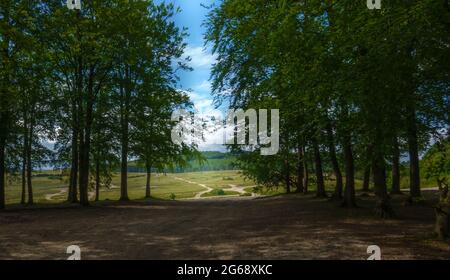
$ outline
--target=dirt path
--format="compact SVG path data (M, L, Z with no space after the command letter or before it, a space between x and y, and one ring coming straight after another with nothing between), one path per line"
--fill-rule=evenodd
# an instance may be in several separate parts
M421 188L421 191L438 191L439 189L438 187L435 187L431 188ZM401 189L402 192L410 192L410 189Z
M45 199L48 201L53 201L53 199L54 197L62 195L67 194L68 190L68 188L63 188L65 189L61 189L59 192L51 194L47 194L45 195ZM89 192L88 193L88 199L90 200L94 200L95 198L95 192L93 191Z
M203 184L198 183L181 178L177 177L173 177L177 180L185 182L191 184L197 185L205 189L206 190L196 193L194 199L200 199L204 198L203 195L212 191L213 191L213 189Z
M234 185L232 184L228 184L229 188L224 189L224 191L230 191L239 193L237 194L239 195L234 195L212 196L204 197L202 196L214 190L213 188L209 187L204 184L202 184L181 178L177 177L174 177L174 179L188 183L197 185L205 189L206 190L196 193L194 197L192 198L182 199L185 200L193 200L216 199L221 198L219 199L228 198L241 198L241 195L244 195L248 193L244 190L249 187L247 186L248 187ZM261 196L255 193L251 193L251 197L254 197Z
M231 184L229 184L230 188L224 190L231 191L233 191L238 193L242 195L246 195L248 192L245 191L245 189L255 187L257 186L239 186ZM253 197L257 197L262 195L257 194L252 192L251 195Z
M392 220L384 220L373 217L374 198L358 198L359 209L345 209L324 200L317 199L310 195L295 195L268 197L257 199L242 199L175 201L154 200L125 203L101 202L86 208L61 206L44 209L10 209L0 213L0 259L67 259L66 248L70 245L80 245L83 259L246 259L354 259L363 260L368 258L366 251L369 245L380 245L383 259L450 259L450 245L433 239L434 210L431 205L415 205L403 208L399 199L393 205L398 217Z
M53 198L56 196L58 196L66 194L68 191L68 190L66 187L65 189L61 189L59 192L51 194L47 194L45 195L45 199L48 201L53 201Z

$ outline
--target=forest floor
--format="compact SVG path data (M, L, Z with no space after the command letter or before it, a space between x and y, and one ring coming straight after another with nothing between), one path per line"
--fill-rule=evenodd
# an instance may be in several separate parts
M324 199L317 199L312 195L283 195L268 197L244 197L201 200L188 200L178 201L158 200L136 201L127 203L101 202L87 208L67 205L41 205L25 209L17 206L0 213L0 259L67 259L66 248L71 245L78 245L81 249L81 259L361 259L368 259L367 246L379 245L383 259L450 259L450 243L435 240L433 236L434 212L432 207L436 192L424 192L428 202L421 205L403 206L406 196L394 196L393 203L398 217L390 220L379 219L373 216L374 197L358 196L359 209L346 209Z

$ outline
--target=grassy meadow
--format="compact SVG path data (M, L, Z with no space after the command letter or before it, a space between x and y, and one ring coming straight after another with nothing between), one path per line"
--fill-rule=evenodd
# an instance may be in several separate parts
M160 199L179 199L194 198L196 194L206 190L206 189L198 184L203 184L212 189L211 193L204 194L203 197L207 197L221 195L235 195L239 193L225 190L231 185L243 186L254 186L255 184L249 180L245 180L239 171L211 171L209 172L201 172L174 174L170 173L164 174L152 174L151 181L151 193L153 198ZM35 203L60 203L66 200L67 194L68 178L61 176L55 171L47 171L36 173L33 177L33 190ZM146 175L142 173L130 173L128 176L128 184L129 198L135 200L144 199L145 193ZM102 187L100 193L100 200L117 200L120 196L120 174L117 173L113 176L110 188ZM9 180L6 192L7 204L16 204L20 203L21 195L21 182L19 178ZM93 189L91 189L90 198L94 198ZM224 190L224 194L216 192L218 190ZM189 181L193 183L185 182Z

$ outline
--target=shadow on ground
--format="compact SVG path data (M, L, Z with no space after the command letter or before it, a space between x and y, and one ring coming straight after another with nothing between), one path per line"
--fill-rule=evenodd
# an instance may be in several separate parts
M359 198L359 209L343 209L330 202L303 195L290 195L255 199L237 199L189 201L142 201L126 203L103 202L87 208L69 206L43 207L39 209L13 209L0 213L0 259L67 259L66 248L70 245L80 245L82 259L364 259L368 257L366 250L369 245L381 246L383 259L450 259L450 244L432 239L434 217L432 205L401 206L402 197L394 199L398 218L391 220L380 220L373 216L373 197Z

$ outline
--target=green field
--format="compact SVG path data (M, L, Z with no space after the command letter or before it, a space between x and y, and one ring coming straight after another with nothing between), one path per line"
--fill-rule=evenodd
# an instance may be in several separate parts
M151 193L153 198L160 199L172 199L174 194L176 199L194 198L196 194L205 190L205 188L197 184L203 184L215 190L222 189L225 191L225 195L236 195L236 192L228 191L229 185L246 186L254 186L254 183L243 178L239 171L213 171L209 172L184 173L180 174L152 174L151 183ZM60 203L66 200L67 196L67 192L68 178L58 176L57 172L40 172L38 176L33 176L33 185L34 199L35 203ZM145 193L146 175L142 173L130 173L128 177L128 190L130 199L144 199ZM111 186L108 188L101 188L100 195L100 200L117 200L120 196L120 174L116 173L113 177ZM8 184L6 191L7 204L15 204L20 203L21 193L21 184L20 180L14 180ZM201 197L217 196L213 190L211 193L205 194ZM192 183L188 183L182 180L192 181ZM93 200L93 192L90 195Z
M201 184L213 190L203 194L202 193L201 198L219 196L244 196L244 194L231 190L232 186L242 187L247 194L256 193L262 195L277 195L285 192L284 187L273 188L259 187L252 181L244 178L239 171L231 170L229 171L215 171L183 173L152 174L151 183L151 194L153 198L160 199L181 199L194 198L197 194L206 190ZM47 171L36 173L33 177L33 183L34 203L41 204L61 203L67 199L67 192L68 178L60 176L56 171ZM144 199L145 193L146 175L143 173L130 173L128 177L128 187L129 199L136 200ZM109 188L103 187L100 192L100 200L118 200L120 196L120 173L115 173L112 179L112 183ZM19 178L14 180L8 180L8 185L6 191L6 198L7 204L16 204L20 203L21 193L21 183ZM331 180L326 180L326 190L333 193L335 182ZM435 187L432 181L422 180L422 188ZM408 188L409 183L404 176L402 179L402 188ZM356 179L355 181L357 190L361 188L362 184L362 180ZM313 178L308 190L314 193L315 189ZM94 190L90 189L90 200L94 200ZM292 190L295 191L295 186L292 186Z

